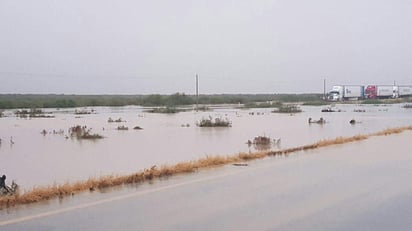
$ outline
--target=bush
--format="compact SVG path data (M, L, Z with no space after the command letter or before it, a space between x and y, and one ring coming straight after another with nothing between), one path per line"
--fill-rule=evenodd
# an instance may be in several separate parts
M70 136L79 139L99 139L104 138L104 137L98 134L92 134L91 132L91 128L87 129L87 126L83 126L77 125L70 128L69 129Z
M202 127L231 127L231 121L230 121L226 118L227 119L223 119L219 117L214 119L213 119L210 115L208 119L204 118L197 123L197 126Z
M303 111L296 105L283 105L285 106L281 106L278 110L271 111L274 113L299 113Z
M159 108L155 108L148 110L146 110L146 112L153 113L159 113L172 114L185 111L187 110L183 109L179 109L175 107L161 107Z

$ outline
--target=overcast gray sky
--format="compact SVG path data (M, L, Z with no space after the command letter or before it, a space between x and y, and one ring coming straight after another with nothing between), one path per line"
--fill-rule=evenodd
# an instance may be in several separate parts
M391 84L395 81L399 84L412 84L412 0L309 0L237 1L215 0L196 1L190 0L149 0L145 1L133 0L0 0L0 93L53 93L76 94L142 94L183 92L189 94L195 94L195 74L199 75L200 93L323 93L323 79L326 78L328 89L334 84Z

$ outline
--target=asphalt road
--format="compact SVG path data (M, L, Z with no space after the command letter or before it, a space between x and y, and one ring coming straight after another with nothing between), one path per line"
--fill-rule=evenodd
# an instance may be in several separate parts
M146 184L102 193L97 192L80 195L57 202L52 202L0 211L0 230L165 230L412 230L412 185L410 181L412 174L412 132L392 136L373 138L369 140L296 154L286 157L279 157L250 162L248 167L228 166L175 177Z

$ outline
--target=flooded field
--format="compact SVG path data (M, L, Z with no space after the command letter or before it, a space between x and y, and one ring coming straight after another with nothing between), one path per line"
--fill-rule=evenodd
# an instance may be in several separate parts
M322 107L301 107L304 112L295 114L284 114L270 113L271 109L252 109L246 110L229 107L216 108L212 111L202 112L191 111L174 114L162 114L146 113L142 107L97 107L77 110L94 110L92 114L75 114L75 108L57 110L47 109L43 110L51 113L55 118L38 118L26 119L16 117L11 110L5 112L6 117L0 118L0 137L2 141L0 147L0 164L1 174L7 174L7 184L14 180L24 189L30 189L34 186L43 186L75 181L112 174L127 174L136 172L154 165L173 164L183 161L192 160L209 155L232 155L241 152L257 151L254 146L248 146L247 142L257 136L267 136L281 141L269 147L275 150L308 144L324 139L370 133L393 127L412 125L412 110L403 108L401 104L392 105L336 105L342 112L321 112ZM203 128L195 126L198 121L209 116L227 118L232 122L232 126L227 128ZM91 140L71 138L67 130L75 125L86 126L91 132L103 135L103 139ZM321 116L326 120L326 124L308 124L308 118L318 120ZM108 122L109 118L115 120L120 119L124 122ZM117 130L118 126L128 127L128 130ZM348 122L353 118L358 122L352 125ZM134 130L134 126L140 126L143 130Z
M375 136L363 141L302 152L294 153L288 156L270 157L249 162L248 168L229 165L213 169L205 169L192 174L177 175L166 180L158 179L141 184L108 189L101 193L82 193L72 197L56 198L46 202L8 208L0 211L0 230L111 230L115 229L128 230L194 230L231 230L410 230L412 223L410 216L412 209L411 197L412 185L404 182L409 182L412 168L411 141L412 131L387 136Z

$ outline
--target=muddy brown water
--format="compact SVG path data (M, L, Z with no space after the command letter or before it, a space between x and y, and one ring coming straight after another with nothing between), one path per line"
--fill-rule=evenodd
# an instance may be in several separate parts
M321 113L321 107L302 107L304 112L296 114L272 114L269 109L255 109L243 110L230 107L222 107L206 112L184 112L170 115L145 113L142 107L104 107L86 108L89 110L93 109L96 114L82 115L74 115L75 109L46 109L56 117L52 118L22 119L13 116L11 110L4 113L9 116L0 119L0 136L2 140L0 148L0 174L7 174L7 184L14 180L24 189L30 189L34 186L45 186L75 181L112 174L127 174L136 172L154 165L173 164L210 155L232 155L242 152L256 151L254 146L249 147L246 142L261 134L276 139L281 139L280 143L270 146L274 150L298 146L336 137L371 133L392 127L412 125L412 109L403 109L401 104L394 105L336 105L343 112ZM98 140L79 140L66 137L69 126L82 125L92 129L92 133L98 133L106 138ZM232 121L232 128L200 128L195 125L198 120L209 116L227 118ZM328 123L321 125L307 123L309 117L316 119L323 117ZM115 123L107 123L109 117L115 120L121 118L127 122ZM129 130L125 131L115 130L120 125L128 126ZM360 123L353 125L349 124L350 119L354 119ZM63 134L53 134L53 130L64 130ZM132 130L136 126L140 126L144 130ZM46 135L40 134L43 129L47 131ZM11 136L14 144L10 142ZM354 112L360 110L365 112Z
M251 161L247 167L239 167L228 165L214 169L206 169L193 174L177 175L166 180L158 179L153 182L112 189L104 193L84 193L71 197L56 199L47 202L0 210L0 230L7 230L164 230L329 230L410 230L412 223L410 216L412 209L411 197L412 187L410 180L412 165L411 144L412 132L408 131L399 134L375 137L358 142L295 153L288 156L280 156Z

